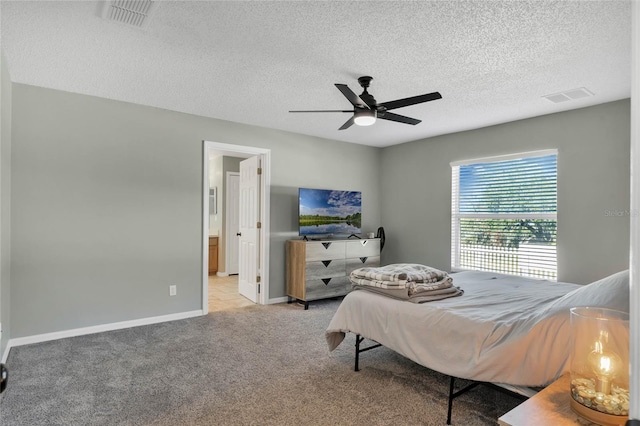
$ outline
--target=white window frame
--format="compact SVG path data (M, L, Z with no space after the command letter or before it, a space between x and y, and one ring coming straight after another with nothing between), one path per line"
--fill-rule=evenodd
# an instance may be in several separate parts
M499 213L495 214L489 213L459 213L459 167L472 164L497 162L535 157L539 157L551 155L555 155L557 162L558 154L557 149L542 150L519 153L455 161L450 163L452 171L451 208L451 270L454 272L460 272L468 269L460 267L460 219L467 218L500 219L519 219L523 218L523 214L517 213ZM555 213L526 213L526 219L544 219L556 221L556 234L557 232L557 212ZM557 256L556 258L556 277L557 275Z

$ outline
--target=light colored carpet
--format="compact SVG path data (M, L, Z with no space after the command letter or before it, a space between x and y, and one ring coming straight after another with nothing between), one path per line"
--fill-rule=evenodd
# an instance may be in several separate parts
M298 304L258 306L214 313L201 317L12 348L7 363L10 374L9 385L0 402L0 422L3 426L24 425L323 425L445 425L449 378L423 367L383 347L361 354L361 372L353 372L354 335L349 335L338 349L329 354L325 341L324 332L340 300L313 302L307 312ZM454 401L452 422L456 425L496 425L498 417L518 404L518 400L485 387L479 387Z

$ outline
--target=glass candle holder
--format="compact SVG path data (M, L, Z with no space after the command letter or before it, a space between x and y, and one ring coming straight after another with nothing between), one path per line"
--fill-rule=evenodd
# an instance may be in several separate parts
M571 308L572 357L570 375L571 409L580 416L592 422L607 426L625 425L629 414L629 314L611 309L587 307Z

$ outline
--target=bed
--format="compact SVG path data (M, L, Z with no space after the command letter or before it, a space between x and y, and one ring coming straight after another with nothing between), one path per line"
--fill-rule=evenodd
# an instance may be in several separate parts
M587 285L531 279L493 273L467 271L451 274L454 284L465 292L461 296L421 303L413 303L360 289L346 294L325 332L330 352L339 346L348 332L356 334L356 364L358 355L360 342L365 338L391 349L421 365L452 377L450 397L453 390L453 377L494 384L531 397L529 389L548 385L569 370L570 340L570 308L577 306L597 306L629 312L629 271L623 271Z

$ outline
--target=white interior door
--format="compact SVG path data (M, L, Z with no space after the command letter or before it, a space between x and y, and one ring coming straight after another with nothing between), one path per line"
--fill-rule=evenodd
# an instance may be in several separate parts
M259 173L260 161L259 155L240 162L239 194L239 272L238 280L239 293L255 303L258 299L258 289L259 259L260 255L259 248L260 226L260 177Z
M239 173L233 172L227 172L226 197L226 225L225 270L228 275L239 273L239 207Z

